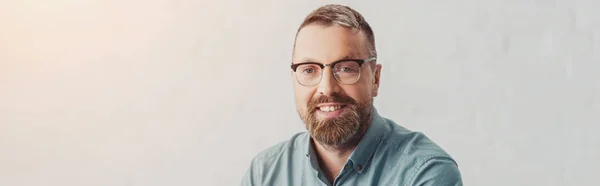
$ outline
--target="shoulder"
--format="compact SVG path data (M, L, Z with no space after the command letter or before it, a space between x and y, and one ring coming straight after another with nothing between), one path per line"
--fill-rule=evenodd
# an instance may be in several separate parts
M462 180L460 172L457 165L455 161L450 158L438 158L430 158L422 164L416 168L416 170L411 179L411 185L436 185L453 186L457 186L462 185Z
M423 182L426 181L437 183L458 183L455 185L461 185L461 178L456 161L441 147L421 132L412 131L403 127L388 119L384 119L385 126L387 129L384 135L384 143L391 156L399 157L400 161L397 163L401 163L410 170L408 175L414 185L420 185L415 183L420 183L424 185Z
M253 162L259 164L270 164L274 162L282 156L290 154L295 154L300 152L304 150L303 148L306 144L307 134L306 132L302 132L294 135L289 139L278 143L261 151L254 157Z
M299 157L301 153L305 143L308 134L306 132L294 134L291 139L284 141L278 143L270 147L263 150L256 155L252 160L250 166L245 175L242 182L242 185L261 185L272 177L273 172L269 171L275 168L288 166L289 162L293 159Z
M441 147L421 132L412 131L403 127L388 119L383 118L385 129L383 144L387 150L390 156L399 158L406 166L406 162L411 162L410 167L417 169L423 166L433 160L442 160L450 162L456 166L456 161Z
M418 162L423 163L428 160L434 158L445 158L454 161L450 155L442 148L424 134L421 132L412 131L403 127L388 119L384 119L386 128L388 128L384 138L384 142L388 148L402 156L408 157Z

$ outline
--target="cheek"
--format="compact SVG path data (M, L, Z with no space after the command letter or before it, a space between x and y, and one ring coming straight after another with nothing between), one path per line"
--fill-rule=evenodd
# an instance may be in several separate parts
M311 89L306 89L308 88L299 85L295 85L294 89L295 91L295 97L297 109L300 111L305 111L307 107L308 103L309 103L312 97L312 93Z
M367 85L359 84L361 85L358 84L351 87L348 87L344 89L345 94L350 97L354 99L356 102L360 103L370 99L371 95L371 90Z

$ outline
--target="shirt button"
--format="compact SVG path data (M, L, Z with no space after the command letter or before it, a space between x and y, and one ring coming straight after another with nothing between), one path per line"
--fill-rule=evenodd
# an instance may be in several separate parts
M359 165L357 165L357 170L361 170L362 167Z

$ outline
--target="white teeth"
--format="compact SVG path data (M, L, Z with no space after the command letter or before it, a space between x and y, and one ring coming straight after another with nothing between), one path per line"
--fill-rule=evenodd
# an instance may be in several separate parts
M332 112L337 110L341 108L341 106L323 106L318 108L320 109L320 110L324 112Z

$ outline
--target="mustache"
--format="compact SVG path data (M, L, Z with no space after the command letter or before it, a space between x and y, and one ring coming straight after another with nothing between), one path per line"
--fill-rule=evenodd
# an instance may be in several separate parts
M350 105L355 105L356 101L352 98L338 93L334 93L330 96L322 95L310 101L308 105L308 110L311 114L313 112L317 109L317 105L323 103L330 103L332 102L345 104Z

